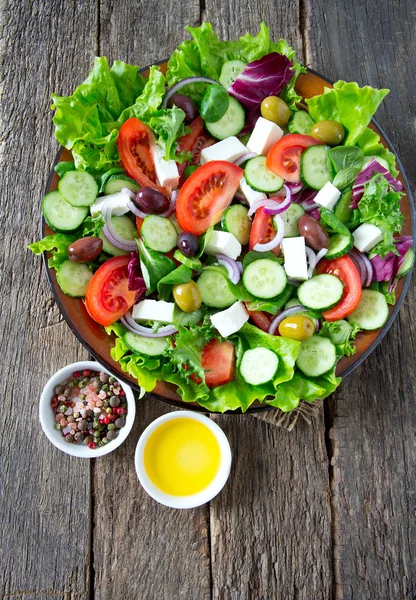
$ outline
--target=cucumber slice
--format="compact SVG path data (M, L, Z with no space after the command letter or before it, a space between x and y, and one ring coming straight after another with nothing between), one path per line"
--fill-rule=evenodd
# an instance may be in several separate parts
M225 87L228 90L237 78L243 71L247 65L246 63L240 60L232 60L224 63L222 67L219 79L219 83Z
M411 247L406 253L403 260L402 265L401 265L397 274L398 277L402 277L412 270L415 257L415 253L413 247Z
M144 220L140 232L145 244L152 250L164 253L168 252L174 248L177 244L178 236L175 228L172 222L167 218L154 215L149 215Z
M344 224L347 224L350 220L353 212L350 206L352 198L352 190L346 190L341 196L335 207L334 212L335 216Z
M297 297L293 297L295 298L292 298L285 304L284 309L285 310L294 306L300 306L301 304L298 298Z
M243 284L247 291L255 297L262 299L269 299L277 296L285 289L287 282L286 274L283 268L278 262L267 259L259 259L249 264L245 269L243 273Z
M305 211L301 205L294 203L292 203L287 210L280 215L283 220L284 224L284 238L296 237L300 236L298 224L299 220Z
M98 194L98 185L95 180L94 177L85 171L76 171L72 170L67 172L58 183L58 188L64 199L73 206L77 207L82 206L91 206L94 202Z
M244 128L245 122L245 112L243 107L235 98L230 96L230 103L227 111L223 117L214 123L205 122L205 126L209 133L215 138L219 140L222 140L232 136L236 136Z
M244 175L249 186L258 191L269 193L273 193L279 191L282 187L284 183L284 179L274 174L271 170L266 167L266 156L257 156L257 157L250 159L245 166Z
M116 232L122 237L127 240L132 241L138 238L137 230L134 223L127 216L123 215L123 216L111 216L111 222ZM102 230L101 230L98 237L103 240L103 246L102 250L108 254L115 256L127 255L130 253L113 245L106 237Z
M197 258L188 257L183 254L178 248L174 253L173 258L188 267L192 269L192 270L199 271L202 269L202 262Z
M307 340L301 343L298 356L296 360L296 365L306 376L316 377L324 374L332 369L336 363L336 348L328 338L314 335Z
M373 156L365 157L362 169L363 170L374 160L375 160L383 167L388 171L391 170L387 161L381 157L374 155L376 156Z
M306 111L302 110L296 110L290 118L288 124L288 128L290 133L297 134L302 134L310 136L312 128L315 123L314 121Z
M315 146L311 146L304 151L301 156L301 177L305 184L312 189L319 190L323 188L326 183L332 179L328 164L328 152L331 148L329 146L317 145Z
M86 264L82 263L77 263L69 260L65 260L58 269L56 277L57 277L57 281L63 292L67 295L73 297L81 297L85 296L88 284L93 276L93 274Z
M350 251L353 246L354 241L352 235L347 236L340 234L334 234L329 237L329 244L328 251L324 257L328 259L332 259L340 257L346 254Z
M202 302L208 306L215 308L225 308L230 306L237 300L230 290L224 273L224 276L218 269L212 269L208 268L204 269L196 282L201 294Z
M127 188L135 193L139 191L140 187L134 180L125 175L119 174L121 175L114 175L109 178L105 184L103 194L108 195L120 192L123 188Z
M167 344L167 337L157 338L149 338L138 335L128 331L121 337L126 345L132 352L136 352L150 356L157 356L163 354Z
M78 228L82 223L88 214L88 207L74 207L65 200L59 191L54 191L45 195L42 202L42 213L47 223L53 231L63 232L72 231Z
M259 385L270 381L276 373L279 361L277 355L269 349L262 347L247 350L243 355L240 366L240 373L246 382L252 385Z
M358 324L363 330L374 330L383 326L387 320L389 315L388 306L385 296L381 293L377 291L369 289L364 289L362 292L362 296L358 307L347 318L348 321Z
M251 230L251 222L247 215L249 210L241 204L237 204L231 206L224 212L221 223L223 230L233 234L240 243L240 244L244 245L248 244Z
M306 281L298 288L298 297L301 304L307 308L314 310L326 310L338 304L342 297L344 287L341 281L335 276L328 274L317 275Z

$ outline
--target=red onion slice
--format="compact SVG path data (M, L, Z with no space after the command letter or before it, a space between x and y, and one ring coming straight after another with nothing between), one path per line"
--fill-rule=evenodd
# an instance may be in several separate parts
M280 324L286 317L292 316L301 312L305 312L306 308L302 305L298 305L289 308L283 311L273 319L268 330L269 335L274 335Z
M240 273L241 275L243 271L243 266L242 262L238 261L236 261L236 264L238 269Z
M178 82L169 89L162 103L162 107L166 108L171 97L176 93L183 87L187 85L192 84L204 82L212 84L218 84L218 81L202 76L192 77L186 78Z
M248 160L257 156L258 156L255 152L251 152L243 155L234 161L235 166L239 166Z
M321 206L314 202L309 200L305 200L305 201L301 203L301 205L307 213L308 212Z
M127 195L132 199L130 200L135 200L136 196L136 195L133 191L126 187L125 187L121 189L121 192Z
M155 332L152 328L139 325L133 318L129 310L120 320L127 329L134 333L143 337L151 338L155 338L166 337L171 335L177 332L177 328L172 325L164 326L160 328Z
M263 199L253 203L250 208L248 212L248 217L250 217L260 208L268 208L276 210L279 208L279 203L274 200L270 199Z
M361 285L364 286L367 276L366 269L364 263L361 258L361 257L355 250L351 250L348 255L352 260L357 269L358 272L360 276L361 281Z
M320 319L316 319L315 328L315 333L316 335L319 331L321 326L321 322Z
M146 214L148 213L145 213L138 208L134 203L133 201L129 201L127 204L128 209L136 216L143 219L150 215Z
M327 248L322 248L316 255L316 264L327 254L328 250Z
M112 215L111 212L111 205L104 203L101 211L103 216L105 220L105 224L103 227L103 232L107 239L115 246L123 250L131 252L137 250L137 245L135 240L127 240L119 235L115 230L111 220Z
M283 202L279 203L279 208L275 209L271 209L267 207L264 208L264 212L269 215L275 215L280 214L286 211L293 202L293 196L291 190L285 183L283 187L285 189L286 195ZM274 197L269 199L274 200Z
M229 278L232 283L237 284L240 280L241 276L239 268L237 264L234 260L227 256L223 254L218 254L216 258L217 258L218 263L226 268L228 273Z
M362 274L360 273L362 285L364 287L369 287L372 282L374 271L372 263L369 259L365 254L360 252L353 248L350 252L350 257L356 260L360 266L359 271L362 271Z
M307 259L308 265L308 271L307 269L308 278L311 278L312 276L317 263L317 258L315 252L310 248L306 246L305 247L305 251Z
M247 202L244 195L238 190L237 190L234 195L236 199L243 203L247 204Z
M280 215L274 215L274 223L277 228L276 236L269 242L263 244L259 243L254 245L253 250L259 252L264 252L272 250L278 246L281 242L284 236L284 223Z

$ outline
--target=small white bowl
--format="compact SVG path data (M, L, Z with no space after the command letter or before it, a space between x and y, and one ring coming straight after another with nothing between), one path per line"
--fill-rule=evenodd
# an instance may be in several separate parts
M116 439L109 442L104 446L91 449L87 446L83 444L76 444L65 442L61 432L53 428L56 422L55 418L55 414L50 405L51 399L55 394L55 387L70 377L75 371L92 370L100 372L105 372L112 377L112 374L110 371L97 362L93 361L80 361L66 366L54 374L49 380L45 386L41 395L39 407L39 416L42 429L52 444L62 451L70 455L85 458L96 458L110 453L122 444L127 437L131 430L134 422L136 408L134 395L130 387L118 380L124 391L127 404L126 425L120 429Z
M160 503L171 508L186 509L197 507L209 501L217 495L222 489L227 481L230 472L232 459L230 446L227 438L222 430L217 424L207 417L195 412L187 411L179 411L166 414L153 421L143 432L138 442L135 453L135 462L136 472L140 482L147 493L154 499ZM184 496L178 496L167 494L153 484L146 471L144 463L144 450L150 436L159 426L168 421L183 418L192 419L204 424L214 435L220 447L221 460L219 469L217 474L211 483L203 490L195 494Z

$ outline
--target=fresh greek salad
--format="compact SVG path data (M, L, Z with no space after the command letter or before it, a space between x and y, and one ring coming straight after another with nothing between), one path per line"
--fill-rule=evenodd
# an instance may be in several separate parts
M53 95L55 135L61 145L72 151L73 162L60 162L54 167L60 178L57 190L46 194L41 205L45 221L55 233L29 246L36 255L49 250L49 267L56 269L58 284L66 295L83 299L89 315L115 339L111 355L148 392L160 381L174 383L184 402L195 402L212 411L245 410L256 400L288 412L304 400L312 402L330 395L342 381L334 372L340 358L354 353L357 333L381 328L389 316L388 304L394 304L397 281L411 270L414 258L412 237L402 234L404 219L399 205L403 190L393 154L380 143L379 135L367 126L387 91L340 81L320 95L305 99L297 94L296 79L305 70L295 59L293 49L283 40L272 42L263 23L257 36L247 34L235 41L220 41L208 22L196 28L187 27L192 39L183 42L170 57L165 74L155 65L144 78L137 67L116 60L110 69L106 57L96 58L91 74L69 97Z

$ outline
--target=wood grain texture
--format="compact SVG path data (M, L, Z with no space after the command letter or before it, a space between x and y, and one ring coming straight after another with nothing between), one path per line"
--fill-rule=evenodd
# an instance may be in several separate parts
M1 516L0 539L0 595L1 599L43 600L50 598L66 600L84 600L89 595L89 575L90 483L89 464L63 454L53 447L41 431L38 419L38 401L43 387L49 377L63 365L88 356L66 326L53 301L40 258L32 255L25 246L39 237L40 202L58 145L53 139L49 105L51 92L67 92L85 77L94 55L95 45L96 13L93 6L70 0L65 2L1 2L1 144L2 200L0 266L2 309L0 316L2 383L2 411L0 443L0 474Z
M353 375L347 378L329 403L330 436L333 448L331 485L334 528L334 562L337 599L413 599L416 593L415 466L414 434L416 423L415 399L414 334L416 325L413 307L416 299L414 284L394 325L380 346ZM305 16L307 60L312 67L333 79L344 79L392 89L375 116L397 149L414 192L416 187L414 164L416 128L415 114L416 36L415 26L416 8L412 2L339 2L309 2Z

